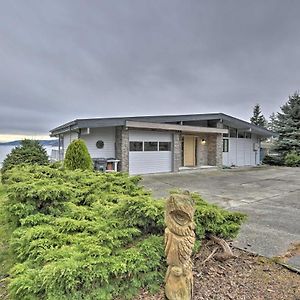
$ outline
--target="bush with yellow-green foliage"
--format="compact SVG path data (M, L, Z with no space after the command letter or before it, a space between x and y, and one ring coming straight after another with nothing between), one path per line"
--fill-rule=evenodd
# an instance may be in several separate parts
M80 139L71 142L66 151L66 153L64 161L64 167L69 170L74 170L78 169L85 170L92 170L93 168L93 162L89 153L86 145L84 141Z
M7 218L13 228L10 245L16 259L14 266L11 270L9 289L11 299L60 299L109 299L116 298L131 299L142 287L154 292L162 284L165 273L164 245L163 241L164 223L164 200L155 200L145 189L138 185L139 178L119 173L102 173L77 170L73 171L39 166L28 166L6 172L4 180L8 196L5 208ZM244 218L242 214L226 211L204 201L194 193L196 208L195 221L198 242L209 232L226 238L236 236Z

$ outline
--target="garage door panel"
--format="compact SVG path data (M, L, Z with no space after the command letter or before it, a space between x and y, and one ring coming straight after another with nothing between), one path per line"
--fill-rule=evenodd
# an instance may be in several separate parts
M171 153L166 151L167 152L129 152L129 170L130 174L143 174L150 173L169 172L171 171L172 157Z
M172 141L172 134L170 133L162 132L150 131L146 131L130 130L129 135L129 140L132 141L136 140L145 141Z
M170 172L172 171L172 151L129 151L129 174L145 174L149 173ZM138 130L133 130L129 132L129 141L150 142L172 142L172 134L167 132L146 131Z

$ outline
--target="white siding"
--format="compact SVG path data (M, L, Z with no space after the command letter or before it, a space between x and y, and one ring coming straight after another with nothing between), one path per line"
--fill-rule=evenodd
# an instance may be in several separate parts
M69 145L72 141L77 139L78 137L78 133L76 132L67 132L69 133L65 133L63 137L63 142L64 156L65 158L65 154L67 149Z
M80 136L82 137L80 138L85 141L90 154L92 158L114 158L115 156L115 128L113 127L104 127L102 128L91 128L89 134ZM96 142L101 139L104 143L104 147L101 149L96 148Z
M140 152L130 151L129 154L129 174L144 174L148 173L171 172L172 170L172 151L144 151ZM172 134L167 132L150 131L136 130L129 130L129 141L139 141L168 142L172 142Z
M99 158L101 157L106 158L110 158L115 157L115 127L105 127L103 128L94 128L90 129L90 133L85 135L81 135L81 139L85 141L89 152L92 158ZM64 155L66 151L69 144L74 140L78 138L78 133L74 132L64 134ZM101 139L104 143L104 147L101 149L96 148L96 142Z
M253 144L259 142L259 140L257 136L253 134L251 139L241 138L229 138L229 152L223 152L223 165L228 166L233 166L231 165L240 166L247 166L251 165L253 166L259 164L259 150L254 152L253 148Z

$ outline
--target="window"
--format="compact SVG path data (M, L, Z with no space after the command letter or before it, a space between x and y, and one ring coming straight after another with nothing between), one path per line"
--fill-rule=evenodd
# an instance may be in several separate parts
M104 142L102 140L98 140L96 143L96 147L99 149L103 149L104 145Z
M171 151L171 142L159 142L159 151Z
M223 152L229 152L229 139L223 139Z
M227 133L223 133L223 137L227 137L230 135ZM225 125L224 126L223 125L224 129L228 129L229 132L229 127Z
M158 151L158 142L144 142L144 151Z
M232 138L236 138L237 136L237 130L233 128L230 128L230 137Z
M135 141L131 141L130 144L130 151L143 151L143 142Z
M239 131L238 134L238 138L245 138L245 133L241 131Z
M245 132L245 138L247 139L251 139L251 133L247 132Z

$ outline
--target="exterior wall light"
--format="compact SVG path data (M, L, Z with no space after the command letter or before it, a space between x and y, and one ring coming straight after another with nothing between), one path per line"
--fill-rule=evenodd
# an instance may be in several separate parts
M204 139L202 139L201 142L202 145L205 145L206 144L206 140Z

